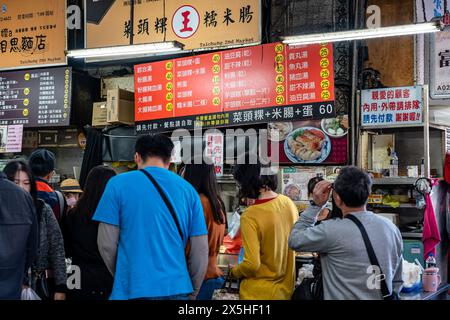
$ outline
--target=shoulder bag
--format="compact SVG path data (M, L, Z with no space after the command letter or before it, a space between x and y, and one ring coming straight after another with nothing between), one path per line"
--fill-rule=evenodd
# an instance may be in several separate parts
M379 263L368 235L366 230L360 220L354 216L350 214L345 217L349 219L356 224L360 231L362 235L371 264L378 267L382 275L384 274ZM381 292L384 300L399 300L398 294L394 290L394 288L390 294L385 278L385 276L380 283L381 287Z

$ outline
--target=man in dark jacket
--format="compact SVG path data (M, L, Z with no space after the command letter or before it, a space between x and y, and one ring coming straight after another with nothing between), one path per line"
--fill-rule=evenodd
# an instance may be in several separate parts
M42 200L49 205L52 209L58 222L60 222L63 215L67 213L67 204L61 192L53 190L53 189L48 182L53 176L55 165L55 156L51 151L44 149L37 149L30 155L29 162L33 174L36 178L36 185L38 198Z
M0 172L0 299L20 299L23 279L26 272L34 260L37 251L38 241L37 219L35 210L31 196L13 183L7 180L2 172Z

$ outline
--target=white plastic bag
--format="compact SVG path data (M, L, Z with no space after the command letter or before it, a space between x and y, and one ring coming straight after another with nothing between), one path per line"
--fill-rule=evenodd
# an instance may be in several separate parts
M34 290L28 287L28 288L23 289L22 292L21 296L21 300L41 300L41 299L36 293Z
M234 212L229 223L228 234L231 239L234 239L240 228L240 216L238 212Z

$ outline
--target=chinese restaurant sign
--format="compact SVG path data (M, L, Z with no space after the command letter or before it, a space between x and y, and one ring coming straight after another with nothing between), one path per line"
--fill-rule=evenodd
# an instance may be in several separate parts
M280 43L262 45L145 64L135 66L135 118L138 132L170 131L179 128L193 129L197 127L213 127L250 124L274 121L287 121L331 117L335 114L334 105L334 80L332 44L295 47L287 47Z
M431 47L432 49L430 76L430 96L435 99L450 98L450 28L447 30L433 34Z
M0 72L0 125L12 125L21 124L25 127L44 127L65 126L69 125L70 115L71 93L71 67L60 67L58 68L53 68L7 72Z
M28 0L1 0L0 25L0 69L7 69L56 65L62 65L67 63L65 52L66 48L66 0L48 0L44 1Z
M366 90L361 90L361 116L362 126L368 126L372 127L379 126L385 126L400 127L405 125L418 124L423 124L423 92L421 86L412 86L408 87L401 87Z
M214 0L191 0L186 2L174 0L134 0L133 13L133 21L131 21L132 6L130 0L86 0L86 47L90 48L169 41L177 41L185 45L185 50L253 44L261 42L261 0L236 0L232 1Z

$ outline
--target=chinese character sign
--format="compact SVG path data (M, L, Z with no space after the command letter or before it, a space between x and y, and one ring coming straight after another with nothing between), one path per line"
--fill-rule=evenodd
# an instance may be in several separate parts
M178 128L212 127L249 124L276 121L289 121L303 119L314 119L334 116L334 81L332 44L321 44L298 47L285 46L279 42L264 45L235 49L165 61L144 64L135 66L135 117L138 131L169 131Z
M50 0L46 1L24 0L20 1L14 0L5 0L1 2L2 6L0 14L0 69L11 69L17 67L24 67L50 65L61 65L67 62L65 54L66 46L66 0Z
M261 0L237 0L233 1L205 0L193 0L186 2L174 0L169 1L159 0L135 0L133 7L133 21L131 21L131 0L106 1L88 0L86 4L87 17L86 22L86 47L90 48L168 41L177 41L183 43L187 50L196 49L233 46L245 44L261 43L260 25Z
M434 18L443 16L446 11L450 11L450 1L442 0L424 0L420 1L416 1L416 9L417 23L425 22L429 22Z
M401 87L366 90L361 90L361 122L362 126L396 126L400 127L404 125L419 124L423 123L423 95L421 86Z
M432 49L432 58L430 73L430 93L431 97L437 99L450 98L450 30L446 30L438 33L435 35L431 45Z

